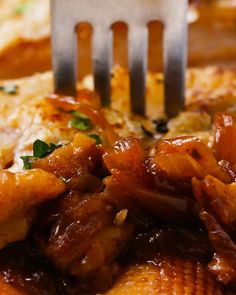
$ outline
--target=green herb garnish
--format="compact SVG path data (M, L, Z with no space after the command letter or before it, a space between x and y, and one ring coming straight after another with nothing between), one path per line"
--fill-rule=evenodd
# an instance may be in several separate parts
M56 145L52 143L49 144L49 145L43 141L42 141L38 139L34 142L33 147L33 157L39 158L43 158L50 154L57 148L61 146L62 145Z
M95 134L92 134L88 135L88 136L96 141L96 145L102 144L102 141L99 135Z
M19 15L24 14L30 7L32 5L32 1L30 2L24 3L20 5L15 9L15 13Z
M62 146L60 145L56 145L52 143L49 144L49 145L43 141L42 141L38 139L34 142L33 147L33 156L25 155L27 156L23 156L19 157L23 160L24 165L24 169L29 170L27 169L32 169L33 165L33 159L36 158L43 158L47 156L53 152L56 149Z
M22 156L20 157L23 161L24 169L27 170L32 169L32 160L33 156Z
M2 91L7 94L12 95L17 94L18 86L13 84L12 85L0 86L0 91Z
M92 126L90 119L84 115L77 111L72 111L71 114L73 117L73 119L69 121L69 123L70 127L78 129L82 131L85 131L93 127Z

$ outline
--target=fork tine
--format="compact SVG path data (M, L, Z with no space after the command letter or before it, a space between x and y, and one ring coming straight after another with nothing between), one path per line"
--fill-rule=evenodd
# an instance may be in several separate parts
M187 6L187 1L183 0L181 5L178 7L176 7L176 11L175 15L170 15L165 24L164 36L163 40L164 50L164 60L165 90L165 111L168 117L173 117L177 115L179 111L183 109L184 105L185 91L185 72L187 56L187 28L186 24Z
M111 101L111 77L112 55L112 31L108 28L104 28L101 26L94 26L93 39L93 60L94 82L96 91L99 95L101 99L103 106L109 106Z
M188 0L129 0L128 2L133 9L131 14L127 6L127 0L70 0L66 1L58 0L51 0L52 24L53 64L55 82L55 91L62 93L72 95L76 95L76 75L75 60L76 56L75 43L75 24L82 22L89 22L94 27L93 44L93 66L95 87L96 91L100 96L104 106L109 105L111 101L110 95L111 91L110 79L111 81L112 47L110 26L118 21L123 21L129 25L129 44L128 49L130 76L130 89L131 111L144 115L145 109L147 58L147 22L154 20L160 20L164 25L164 63L165 85L165 109L168 117L172 117L178 114L184 104L184 81L186 62L186 48L187 24L186 20Z
M145 105L146 83L147 59L147 28L144 26L133 26L129 25L129 35L128 39L129 45L128 44L129 56L130 82L130 87L131 109L132 111L141 115L145 115Z
M54 84L54 88L56 93L68 95L72 96L76 96L76 86L77 76L76 61L77 57L76 38L75 25L72 19L63 17L64 7L62 1L51 1L51 6L52 16L51 20L52 24L52 45L53 57L52 64L53 62ZM62 20L63 18L63 22L59 22L58 20Z

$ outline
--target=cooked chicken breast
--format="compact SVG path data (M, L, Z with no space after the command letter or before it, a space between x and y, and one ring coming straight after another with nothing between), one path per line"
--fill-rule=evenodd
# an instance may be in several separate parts
M24 78L16 80L0 81L0 86L5 86L6 90L0 91L0 133L1 137L0 150L0 168L10 168L11 171L18 171L22 170L22 163L20 156L31 153L32 149L32 145L35 140L39 139L56 144L66 142L70 142L77 131L76 129L69 127L68 123L71 119L71 115L54 108L46 99L47 95L52 92L52 73L36 74L29 78ZM187 111L182 113L176 118L168 122L169 133L165 136L169 137L190 134L199 136L205 142L210 142L211 118L205 111L206 110L212 114L220 108L223 111L232 110L236 97L236 72L228 70L220 70L216 67L203 69L192 69L188 70L187 81L187 98L186 107ZM112 82L113 110L104 110L107 119L116 129L120 135L125 136L132 135L136 137L142 137L144 134L143 128L157 136L158 123L147 121L128 113L128 76L125 70L119 68L114 71L114 77ZM163 116L163 110L162 106L163 100L163 83L161 74L149 74L148 79L148 102L147 109L152 118L157 119ZM93 88L90 78L86 78L80 87ZM78 95L87 99L90 94L83 91Z
M179 220L193 213L193 201L186 195L174 197L170 194L147 190L145 186L151 182L143 168L144 155L142 149L148 149L164 135L165 139L151 150L151 157L145 167L156 175L157 171L165 174L172 181L189 182L185 189L189 187L192 176L204 178L208 173L228 184L232 176L222 170L211 151L204 144L211 146L214 141L214 133L212 129L212 118L215 112L232 110L236 97L236 72L211 68L188 70L186 110L167 123L163 113L163 79L161 74L148 74L148 101L147 108L151 119L145 119L129 113L128 100L128 79L127 72L119 67L114 70L112 85L113 108L94 111L94 107L99 108L100 104L92 89L91 77L87 77L78 87L78 96L75 100L49 95L53 90L51 73L38 74L32 77L0 82L0 133L2 140L0 144L0 166L4 170L0 171L0 200L2 213L0 217L0 247L25 238L34 219L36 210L41 203L59 196L67 189L79 188L79 193L62 194L59 216L63 219L55 220L43 213L43 226L46 230L38 229L37 240L42 251L58 269L85 281L90 277L101 278L101 286L104 274L111 276L111 283L120 271L116 259L124 250L137 226L129 222L122 227L115 223L121 211L127 208L133 213L148 212L168 221L171 216ZM149 280L158 281L167 270L165 263L170 264L171 273L175 273L182 261L165 258L163 269L149 264L145 261L136 266L131 263L126 267L126 271L118 280L110 294L120 294L130 292L131 286L135 285L137 289L131 289L145 295L146 290L154 294L153 283ZM199 290L200 294L222 294L221 288L210 276L205 264L198 260L194 262L185 260L186 272L190 272L192 285L188 285L186 291ZM179 281L186 277L181 271L171 278L177 283L171 286L157 283L165 294L177 291L184 294ZM46 148L53 148L52 153L47 153L41 158L30 158L35 151L34 143L38 139L47 143ZM86 130L87 118L82 116L84 132L76 124L79 115L76 102L92 122L91 129ZM96 144L96 138L87 137L98 131L107 146L113 146L115 142L114 151L108 149L105 155L103 149ZM82 248L72 252L77 237L72 230L73 238L67 239L71 229L77 228ZM135 184L126 193L126 198L122 198L120 191L128 183ZM109 169L110 175L106 180L106 191L100 192L103 185L101 180ZM23 162L20 156L27 156L24 163L35 169L23 172ZM101 214L96 202L106 209L109 216ZM117 141L120 137L132 136L140 139ZM82 194L89 187L95 195ZM49 240L49 230L53 220L55 223ZM171 140L170 138L184 135L180 140ZM106 252L108 243L114 251ZM199 279L195 285L193 277L200 275ZM165 161L170 153L173 161ZM88 237L87 227L91 228L91 236ZM99 278L90 282L96 286ZM69 254L67 247L71 247L72 258ZM71 202L63 202L63 198L68 198ZM2 282L0 291L6 287ZM94 247L85 247L86 242ZM78 270L78 263L84 266ZM180 169L179 162L186 170ZM103 261L109 262L104 268ZM94 236L95 224L98 228ZM89 104L83 107L83 101ZM97 257L98 248L101 256ZM69 179L70 187L66 186ZM82 259L85 254L86 262ZM184 157L189 160L183 162ZM84 230L86 239L82 234ZM103 114L110 124L104 119ZM100 167L98 172L95 167ZM70 106L67 111L66 105Z

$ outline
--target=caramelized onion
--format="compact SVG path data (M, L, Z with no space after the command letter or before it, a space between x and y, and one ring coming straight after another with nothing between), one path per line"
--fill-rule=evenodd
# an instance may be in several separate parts
M182 136L174 139L166 139L160 142L157 146L154 156L154 163L159 171L163 173L168 177L174 180L181 181L190 181L194 177L200 178L200 179L209 174L212 175L226 183L231 180L230 176L224 171L221 168L218 164L212 153L205 144L201 142L195 137L186 136Z
M78 111L89 117L93 123L96 127L100 128L100 132L107 138L109 144L114 144L119 138L119 137L114 131L112 127L107 121L104 117L100 110L97 109L88 104L80 102L74 98L72 97L65 97L54 94L48 97L48 101L52 103L56 108L60 108L64 110L65 111Z
M217 113L214 118L215 129L214 138L214 144L213 148L215 156L218 161L225 160L229 162L232 165L236 164L236 155L235 151L236 141L236 115L225 113Z
M216 252L209 266L211 272L217 276L217 279L225 284L236 280L236 245L230 237L220 225L214 217L213 215L204 210L202 210L200 214L200 218L204 223L208 231L208 235L213 247Z
M195 197L196 197L201 207L207 206L211 208L221 223L226 226L231 227L235 227L236 217L236 183L228 184L223 183L219 180L209 175L204 178L204 180L200 181L193 179L193 188L195 193Z
M42 169L46 171L54 173L57 177L63 177L67 179L85 174L94 172L96 170L101 166L102 158L102 150L96 144L94 140L87 136L80 133L77 133L70 144L65 145L55 150L49 155L47 157L38 159L33 162L33 167Z
M235 225L236 217L236 184L234 183L227 185L211 176L206 176L204 180L193 179L193 189L200 208L200 212L199 215L207 229L209 238L215 251L214 257L209 265L211 272L214 273L218 280L224 283L236 280L236 250L235 237L236 229Z

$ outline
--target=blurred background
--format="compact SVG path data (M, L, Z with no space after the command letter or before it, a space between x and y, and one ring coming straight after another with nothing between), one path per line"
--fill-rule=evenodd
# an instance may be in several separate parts
M29 1L23 0L0 0L0 79L14 78L31 75L36 72L42 72L51 69L50 31L49 0L33 0ZM219 65L225 67L236 68L236 0L197 0L195 1L190 1L188 18L189 24L189 49L188 66L192 66ZM92 69L91 62L91 44L92 28L87 24L79 24L77 28L78 44L78 56L79 78L90 73ZM150 71L162 71L162 25L157 22L148 23L149 40L148 67ZM127 66L127 41L128 27L123 23L117 23L112 26L113 34L113 61L114 65Z

